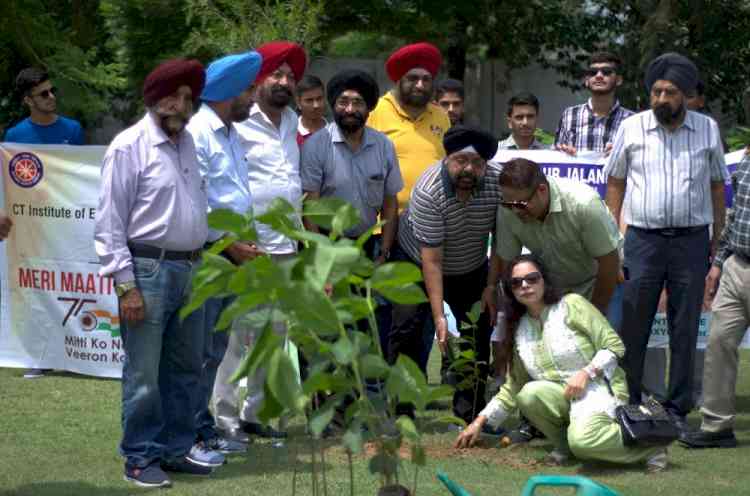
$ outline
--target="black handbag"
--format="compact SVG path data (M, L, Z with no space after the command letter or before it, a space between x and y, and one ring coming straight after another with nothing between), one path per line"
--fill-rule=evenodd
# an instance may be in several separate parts
M679 432L670 415L658 401L650 397L640 405L629 404L616 407L615 416L621 430L624 446L666 446L678 439ZM614 395L608 380L606 381L610 394Z

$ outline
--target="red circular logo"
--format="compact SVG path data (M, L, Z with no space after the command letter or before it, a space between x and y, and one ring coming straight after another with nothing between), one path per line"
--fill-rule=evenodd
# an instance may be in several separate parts
M41 160L34 154L26 152L22 152L14 156L9 163L9 174L12 180L20 187L29 188L34 186L39 183L43 176L43 166Z

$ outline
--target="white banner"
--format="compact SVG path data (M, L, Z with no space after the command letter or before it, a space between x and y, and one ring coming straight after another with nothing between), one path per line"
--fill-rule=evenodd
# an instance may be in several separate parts
M112 280L98 276L99 265L93 242L94 218L97 206L100 166L105 148L100 146L26 145L3 143L0 147L5 211L13 218L14 226L8 239L3 243L0 264L2 272L2 324L0 328L0 366L64 370L104 377L120 377L123 354L120 340L118 311Z
M0 147L3 187L1 191L5 212L13 218L14 226L8 239L0 245L0 367L48 368L104 377L120 377L123 355L119 334L119 319L112 280L98 276L99 264L93 245L94 218L99 190L100 166L105 149L101 146L29 145L2 143ZM601 170L603 159L599 154L581 154L575 157L552 151L500 151L494 160L506 161L515 156L522 156L541 163L548 175L576 178L593 186L603 195L606 182ZM667 347L665 314L659 313L655 322L650 346ZM704 347L711 315L707 311L701 319L699 347ZM742 157L742 151L726 155L731 170ZM742 346L750 347L747 336Z

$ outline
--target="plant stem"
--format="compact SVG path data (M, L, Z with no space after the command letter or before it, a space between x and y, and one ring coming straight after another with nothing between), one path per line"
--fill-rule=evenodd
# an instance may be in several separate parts
M328 496L327 488L326 465L324 451L325 453L325 447L321 447L320 457L321 459L321 465L322 469L321 470L322 474L323 492L324 496Z
M313 440L312 447L312 472L311 470L312 478L312 482L313 496L318 496L318 491L317 483L318 481L317 477L316 464L316 444L317 444L315 440Z
M412 495L410 496L416 496L417 490L417 482L418 478L419 466L415 464L414 483L413 481Z
M292 455L293 457L293 467L292 490L292 496L296 496L296 483L298 464L298 448L295 442Z
M351 451L347 449L346 451L348 460L349 471L350 483L350 496L354 496L354 481L353 464L352 455Z

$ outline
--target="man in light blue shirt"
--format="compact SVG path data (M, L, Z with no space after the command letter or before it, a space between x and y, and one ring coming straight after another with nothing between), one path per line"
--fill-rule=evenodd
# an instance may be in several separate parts
M245 215L251 208L251 196L248 180L248 170L243 148L233 123L247 119L252 101L253 84L261 65L262 57L256 52L250 52L226 56L211 63L207 69L206 85L201 95L202 105L187 127L194 139L201 174L206 184L209 211L213 209L229 209ZM213 391L218 369L225 355L230 339L230 332L214 332L214 328L224 308L231 302L231 298L212 298L205 304L205 345L199 398L196 414L197 441L189 455L194 462L212 466L220 466L224 461L223 454L246 451L248 439L242 432L223 432L219 435L214 418L209 410L209 402ZM238 265L257 256L260 252L252 242L238 241L227 247L223 254L232 262ZM224 233L211 230L208 239L209 243L218 241Z

